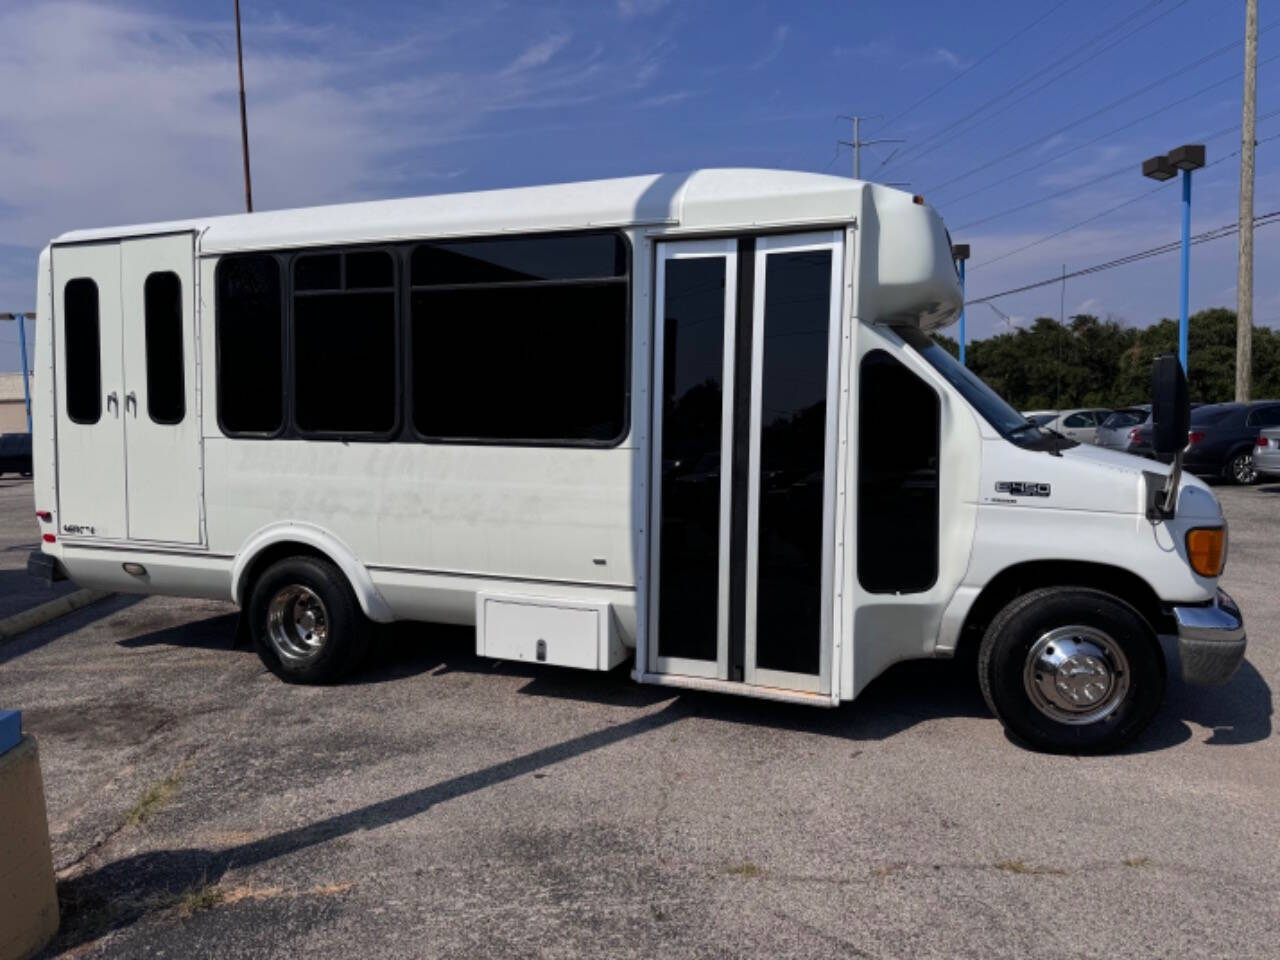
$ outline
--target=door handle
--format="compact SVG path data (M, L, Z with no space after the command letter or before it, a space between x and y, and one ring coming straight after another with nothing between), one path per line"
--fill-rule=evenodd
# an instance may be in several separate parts
M118 419L119 413L119 406L117 392L113 391L107 395L106 402L108 410L112 410L113 406L115 415Z
M137 403L136 394L131 391L125 396L125 411L128 412L131 405L132 405L134 418L136 418L137 414Z

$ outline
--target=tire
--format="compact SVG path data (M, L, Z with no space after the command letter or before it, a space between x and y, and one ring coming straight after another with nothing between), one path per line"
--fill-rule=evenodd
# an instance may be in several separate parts
M1166 665L1157 637L1145 619L1130 604L1102 591L1072 587L1041 588L1013 599L992 621L981 642L978 661L979 681L986 703L1010 733L1036 750L1058 753L1102 753L1120 748L1138 736L1157 714L1165 695Z
M1251 450L1237 451L1228 460L1224 468L1224 475L1227 480L1238 485L1251 485L1257 482L1258 474L1254 464Z
M286 558L270 566L258 579L253 588L249 606L249 622L255 648L267 668L286 682L321 684L337 682L358 667L368 649L370 627L345 576L329 561L306 556Z

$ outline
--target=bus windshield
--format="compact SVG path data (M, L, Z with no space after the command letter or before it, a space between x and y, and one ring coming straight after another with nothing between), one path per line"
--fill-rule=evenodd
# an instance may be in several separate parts
M988 385L959 362L941 345L914 326L894 326L894 331L959 391L969 404L1006 439L1020 446L1039 449L1055 441L1054 448L1076 445L1074 441L1067 441L1041 429L1036 423L1019 413Z

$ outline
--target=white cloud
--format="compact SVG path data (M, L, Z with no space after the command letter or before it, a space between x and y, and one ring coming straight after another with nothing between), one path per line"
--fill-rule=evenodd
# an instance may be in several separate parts
M548 63L567 46L571 39L571 35L567 33L559 33L550 36L526 49L501 72L500 76L509 76L543 66Z
M696 94L691 90L680 90L664 94L655 95L641 100L637 105L642 108L650 108L673 105L689 99Z
M927 54L916 59L913 63L919 65L926 65L933 64L944 65L956 70L963 69L965 65L959 56L946 48L940 47Z
M772 32L769 43L764 52L750 66L750 70L758 70L773 62L781 55L791 28L785 24L779 24Z
M669 4L672 0L618 0L617 7L619 15L625 19L648 16L658 13Z
M464 175L469 164L462 142L519 132L512 115L532 116L559 107L623 98L658 77L671 43L650 33L603 33L600 44L578 51L568 31L545 29L550 17L534 10L525 22L500 0L457 0L411 17L387 35L363 34L359 17L315 27L279 14L245 20L245 64L255 207L266 209L336 202L441 188ZM214 20L184 18L120 0L43 0L38 4L0 4L0 35L6 39L0 73L0 310L26 309L33 301L35 252L51 238L69 229L238 212L243 206L234 40L229 3ZM0 343L0 370L16 363ZM543 36L543 40L521 47L518 37Z

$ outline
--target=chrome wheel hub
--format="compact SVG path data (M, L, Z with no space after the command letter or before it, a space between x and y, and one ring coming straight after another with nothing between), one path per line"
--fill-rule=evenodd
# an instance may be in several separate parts
M1024 686L1031 701L1041 713L1059 722L1074 724L1092 723L1107 718L1123 700L1129 686L1129 667L1123 652L1113 638L1096 628L1076 625L1057 628L1040 636L1029 650L1024 673Z
M1245 484L1251 484L1257 476L1253 464L1253 458L1251 454L1245 454L1237 457L1233 463L1233 472L1234 478L1238 483Z
M314 658L327 642L328 626L327 611L318 595L306 586L295 584L281 588L271 599L267 613L267 634L273 650L283 660L295 663Z

